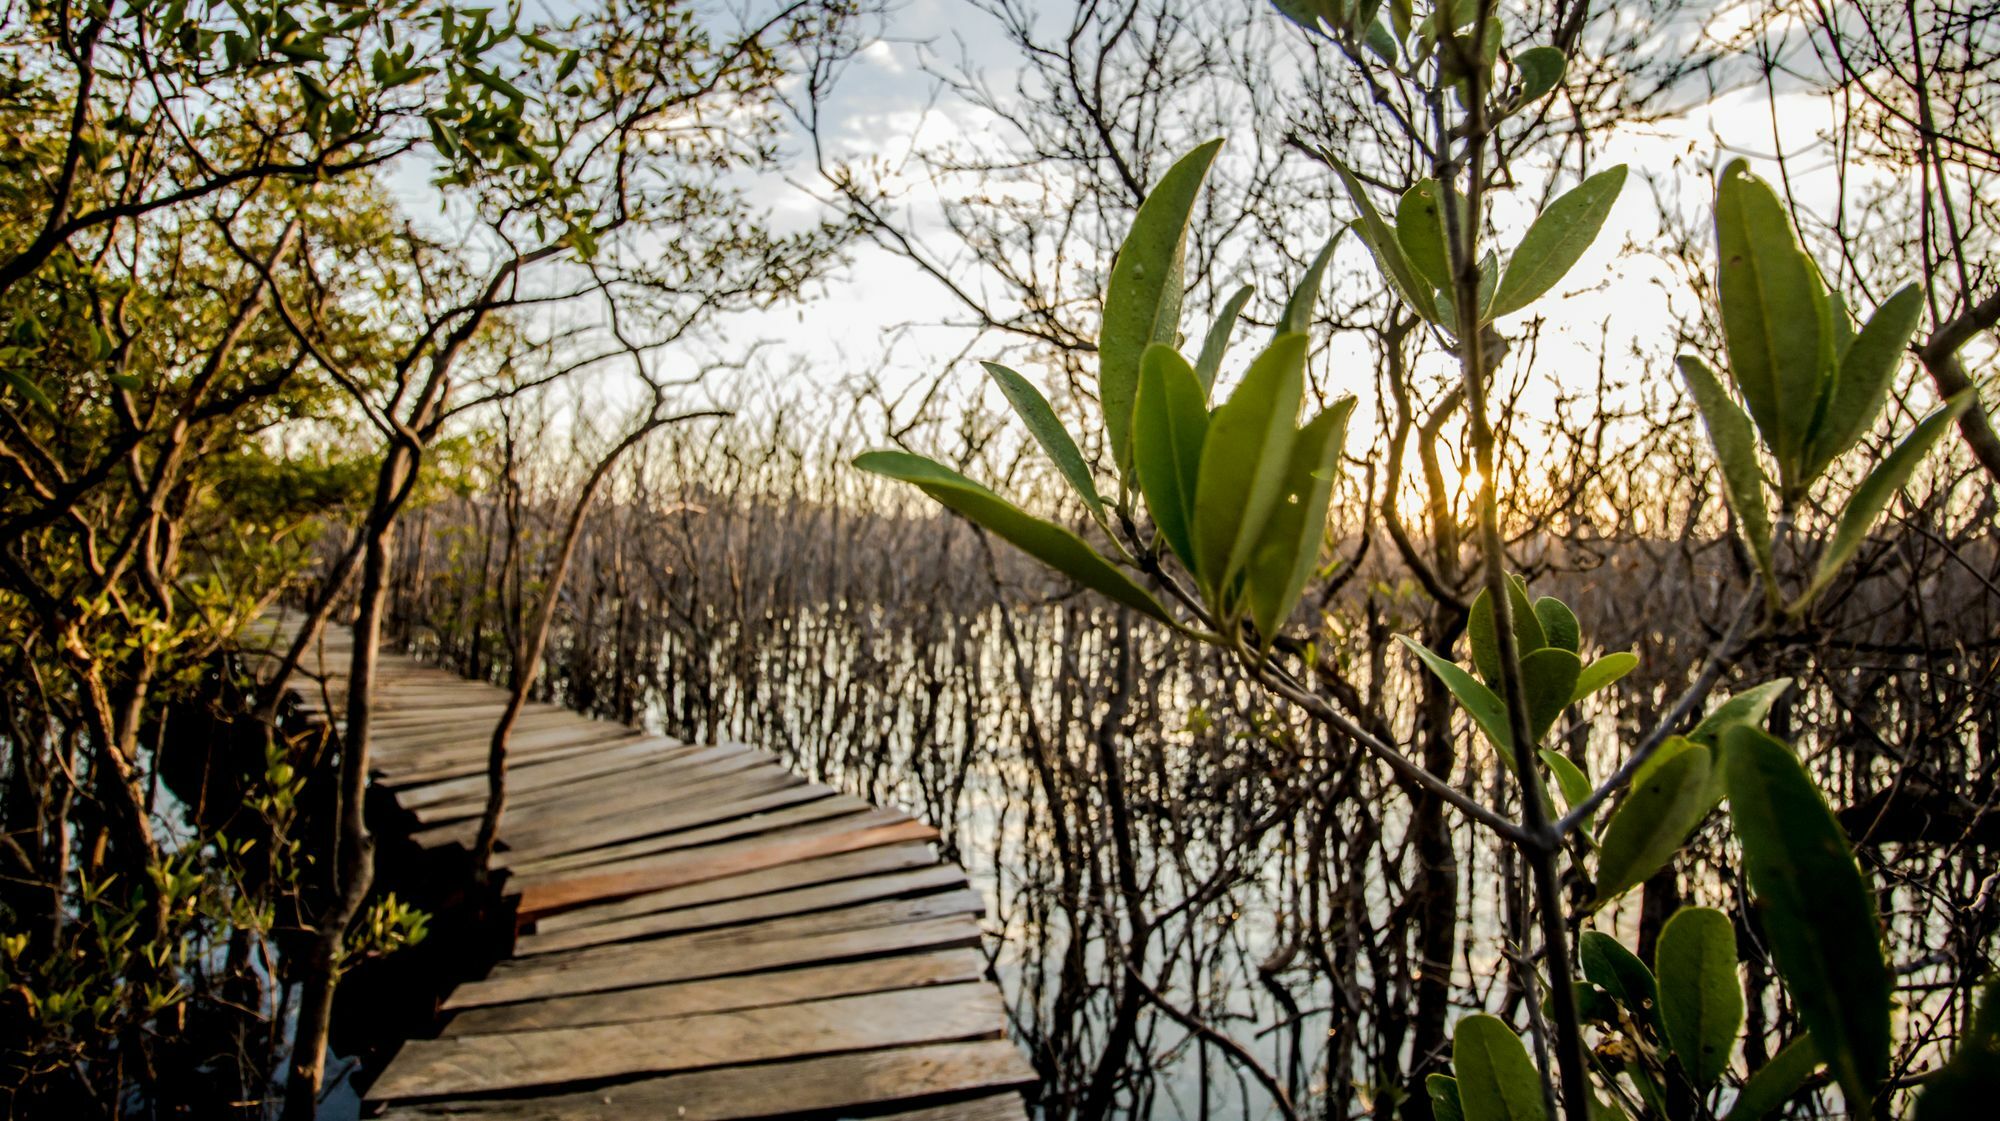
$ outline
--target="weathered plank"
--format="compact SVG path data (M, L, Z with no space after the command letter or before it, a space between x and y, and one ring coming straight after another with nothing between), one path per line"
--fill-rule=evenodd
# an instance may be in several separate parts
M727 840L867 811L874 808L861 799L837 792L818 797L806 797L796 804L769 811L749 813L744 816L706 826L650 836L582 851L555 852L550 845L534 853L520 851L495 853L494 865L524 875L563 871Z
M516 833L510 843L519 855L543 857L574 853L600 853L574 863L577 868L638 858L621 858L610 851L627 842L660 837L834 796L833 789L806 781L788 772L773 770L776 777L766 776L729 785L722 791L703 789L650 809L589 822L582 828L547 828ZM686 847L669 843L667 849Z
M946 1095L1021 1089L1034 1083L1033 1073L1015 1048L1001 1040L885 1050L674 1075L548 1097L454 1102L398 1108L385 1115L384 1121L430 1121L441 1118L466 1118L481 1121L599 1121L603 1119L658 1118L667 1121L741 1121L790 1114L855 1110ZM967 1113L976 1121L986 1121L987 1113Z
M971 983L928 989L891 991L626 1024L617 1024L411 1041L403 1047L370 1090L371 1100L384 1101L493 1093L506 1090L931 1043L1002 1038L1007 1020L997 993L987 984Z
M968 888L903 899L884 899L827 910L783 916L747 924L541 954L507 959L497 964L491 974L492 979L559 974L576 970L596 970L623 963L642 964L665 954L696 953L716 946L742 947L765 942L783 941L816 934L911 924L958 915L980 915L985 910L981 895Z
M787 969L526 1002L467 1008L452 1018L442 1030L445 1036L470 1035L641 1021L706 1012L789 1004L808 999L977 981L984 975L988 963L977 950L958 949L931 953L915 953L829 965Z
M650 937L755 922L927 892L965 888L966 878L960 870L944 865L933 865L892 874L849 880L757 897L651 914L545 934L530 934L516 941L516 958Z
M937 831L918 821L906 820L867 827L801 837L788 833L771 838L759 837L660 858L642 858L606 871L593 871L524 882L516 911L524 921L586 903L628 896L837 853L909 841L933 841ZM866 821L872 815L856 815Z
M446 1010L632 988L663 983L758 972L787 966L845 961L884 955L979 945L980 931L975 920L961 916L891 927L879 927L807 935L796 938L740 944L714 943L698 950L661 954L639 962L621 961L604 967L576 968L560 973L493 977L460 985L443 1003Z
M585 755L550 761L532 760L519 767L509 766L507 781L510 800L553 787L560 791L563 785L584 778L670 760L698 748L667 737L650 735ZM445 804L463 798L485 798L488 777L482 774L409 787L398 792L398 802L406 809Z
M518 803L510 798L509 815L525 822L574 820L582 811L594 816L642 807L698 780L704 781L759 765L770 766L745 749L733 750L711 748L680 756L628 759L624 767L578 777L568 783L527 793ZM478 794L412 808L424 824L437 823L483 809L484 790ZM587 754L554 760L559 763L596 759L606 753L648 739L642 736L634 740L618 742ZM710 762L694 762L696 757L713 751L722 756ZM467 776L485 782L485 775ZM774 772L789 774L774 766Z
M843 853L714 879L542 917L533 924L537 932L556 931L648 913L753 896L854 877L892 872L937 863L937 857L928 843L906 843Z
M538 803L524 808L518 820L510 820L508 832L510 846L523 849L544 847L552 843L590 846L601 842L595 838L623 839L639 828L649 833L684 826L658 824L693 817L710 822L724 805L781 789L808 785L802 777L751 757L714 764L731 769L695 776L684 784L670 774L640 776L625 788L593 799L565 800L561 805ZM470 842L474 822L441 823L418 834L419 843L427 845L448 841Z

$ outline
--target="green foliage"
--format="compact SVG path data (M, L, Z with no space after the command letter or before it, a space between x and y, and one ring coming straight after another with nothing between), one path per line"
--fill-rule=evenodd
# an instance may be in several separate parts
M1162 344L1153 344L1145 352L1136 404L1135 427L1135 465L1142 494L1159 534L1190 571L1198 571L1191 529L1196 519L1195 499L1204 443L1211 423L1203 386L1180 353Z
M919 456L897 452L871 452L857 458L855 465L861 469L914 484L938 501L1091 589L1171 625L1175 622L1153 596L1066 528L1031 516L984 487L942 465Z
M1491 1015L1475 1014L1459 1019L1453 1034L1452 1061L1464 1121L1547 1121L1548 1116L1539 1075L1520 1039L1505 1022Z
M1222 143L1218 139L1202 145L1176 163L1147 196L1115 261L1106 294L1099 344L1099 390L1107 436L1122 475L1130 471L1132 418L1143 353L1153 343L1176 344L1183 292L1185 239L1199 189Z
M1684 907L1661 930L1655 956L1662 1025L1682 1069L1699 1089L1714 1086L1727 1068L1744 1019L1744 996L1736 970L1735 932L1727 916L1709 907Z
M1676 853L1692 831L1712 808L1710 774L1715 762L1711 749L1684 738L1675 736L1664 743L1634 777L1631 788L1607 822L1600 842L1594 905L1601 906L1648 879Z
M1888 1073L1890 1042L1890 977L1882 953L1874 897L1837 822L1802 765L1786 745L1754 727L1736 724L1723 733L1725 777L1734 829L1743 850L1743 864L1771 957L1819 1050L1857 1114L1866 1114Z
M1014 371L1000 364L988 362L983 365L999 386L1030 432L1048 455L1064 478L1082 499L1100 525L1108 525L1106 513L1089 468L1074 441L1063 427L1045 398L1029 381Z
M1529 714L1528 725L1538 745L1564 711L1627 674L1639 664L1635 654L1615 652L1584 664L1578 656L1582 640L1573 611L1553 597L1531 598L1524 580L1516 575L1509 579L1510 616ZM1487 592L1482 590L1469 608L1467 635L1474 663L1483 682L1407 636L1398 636L1444 683L1496 746L1508 748L1512 739L1506 706L1499 690L1502 670L1495 612Z
M1818 1050L1810 1034L1800 1034L1788 1043L1766 1063L1745 1080L1731 1109L1725 1116L1725 1121L1753 1121L1773 1115L1808 1081L1821 1064Z
M1483 310L1482 318L1498 318L1522 309L1553 288L1595 240L1626 180L1627 168L1621 165L1590 177L1554 201L1536 218L1511 256L1489 307Z

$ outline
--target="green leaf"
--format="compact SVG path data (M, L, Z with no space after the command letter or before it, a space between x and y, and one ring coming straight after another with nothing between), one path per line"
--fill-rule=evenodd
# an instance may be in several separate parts
M1770 519L1764 496L1764 474L1757 457L1752 420L1725 390L1711 370L1698 357L1682 355L1677 362L1707 430L1724 482L1726 498L1736 516L1747 546L1767 580L1774 579Z
M1703 907L1682 907L1662 927L1656 950L1656 973L1659 985L1662 1022L1676 1058L1696 1086L1704 1090L1714 1085L1728 1067L1745 1012L1744 997L1738 974L1735 934L1729 918L1720 911Z
M1793 683L1791 677L1782 677L1753 687L1731 696L1705 716L1687 736L1690 740L1720 749L1723 731L1738 724L1762 728L1771 707L1782 693Z
M1633 785L1610 818L1601 839L1594 906L1601 906L1646 880L1668 862L1712 806L1706 798L1713 755L1710 750L1675 736L1659 749L1663 753L1674 747L1672 755L1635 775Z
M1521 86L1514 105L1521 107L1531 105L1553 90L1560 81L1566 69L1566 58L1559 49L1549 46L1537 46L1513 55L1512 62L1521 79Z
M1489 308L1489 317L1497 319L1527 306L1557 284L1594 241L1622 188L1628 171L1624 165L1618 166L1590 177L1552 203L1534 221L1511 257Z
M1426 1088L1432 1107L1434 1121L1465 1121L1456 1078L1439 1073L1432 1073L1426 1077Z
M1199 579L1191 528L1203 446L1210 422L1204 394L1194 371L1173 347L1155 343L1146 349L1136 403L1134 468L1142 494L1157 528L1171 549Z
M1444 683L1492 743L1504 749L1511 744L1507 712L1502 701L1484 684L1453 662L1437 654L1409 637L1398 635L1398 640L1409 649Z
M0 370L0 378L24 397L44 411L52 414L56 411L53 401L36 381L24 374L14 370Z
M1543 630L1548 645L1580 654L1580 628L1574 613L1561 601L1551 596L1544 596L1534 601L1534 613Z
M1310 264L1304 277L1289 299L1275 331L1276 336L1294 333L1305 334L1310 329L1317 300L1327 267L1340 235L1336 233L1321 249Z
M1926 1080L1917 1098L1913 1121L1946 1121L1988 1114L2000 1098L2000 981L1986 986L1970 1031L1959 1040L1958 1048L1936 1074Z
M1432 288L1409 259L1396 234L1376 209L1359 180L1331 152L1322 152L1338 175L1360 214L1354 227L1373 255L1380 269L1404 302L1426 320L1439 322L1436 306L1431 294Z
M1656 980L1644 963L1614 938L1600 931L1587 931L1579 939L1579 960L1586 978L1606 991L1623 1006L1639 1023L1650 1027L1657 1036L1665 1037L1660 1023L1659 998Z
M1487 683L1497 685L1500 678L1500 661L1494 610L1487 591L1482 589L1469 609L1468 638L1475 666ZM1511 577L1509 581L1511 613L1517 656L1524 658L1547 645L1547 638L1533 605L1528 601L1524 585Z
M1252 551L1247 575L1253 614L1263 647L1267 650L1289 618L1317 566L1322 547L1332 487L1337 475L1348 421L1356 399L1344 396L1301 428L1293 444L1291 462L1286 473L1284 491Z
M1453 1033L1452 1066L1457 1082L1465 1121L1548 1121L1540 1078L1521 1040L1505 1022L1491 1015L1475 1014L1460 1018Z
M1153 342L1175 345L1183 294L1185 239L1195 202L1206 173L1222 143L1220 139L1206 142L1173 165L1143 201L1116 258L1108 284L1099 339L1099 390L1108 436L1121 474L1131 468L1133 407L1144 349Z
M1827 312L1816 267L1801 246L1784 205L1768 185L1749 173L1743 160L1735 160L1723 170L1716 206L1719 265L1717 290L1732 375L1765 442L1780 463L1781 487L1789 494L1797 493L1800 456L1820 400L1823 372L1821 348L1827 337L1823 318Z
M1824 1059L1846 1094L1850 1112L1864 1117L1888 1072L1890 1044L1890 977L1883 957L1874 898L1839 825L1801 763L1787 746L1757 728L1738 724L1725 730L1723 759L1732 822L1743 851L1743 865L1774 964Z
M1930 414L1873 469L1847 502L1832 536L1822 552L1812 583L1786 610L1797 612L1827 588L1862 544L1885 509L1944 433L1975 400L1975 390L1967 389Z
M1802 1032L1746 1079L1724 1121L1758 1121L1773 1114L1799 1091L1820 1065L1818 1050L1810 1034ZM1928 1121L1922 1117L1920 1098L1919 1121Z
M1097 490L1090 470L1076 444L1057 418L1048 402L1035 386L1017 372L997 363L984 361L983 365L1065 479L1084 501L1100 525L1108 524L1107 514Z
M1630 652L1615 652L1599 658L1584 667L1577 681L1571 703L1583 700L1615 682L1632 671L1639 663L1637 656Z
M1208 393L1212 388L1229 345L1235 324L1243 307L1253 294L1254 289L1246 284L1239 288L1225 303L1206 337L1195 368L1198 380L1203 393L1204 408Z
M1535 743L1540 743L1561 713L1570 705L1582 668L1581 660L1572 652L1553 647L1544 647L1521 659L1522 684L1529 711L1529 727Z
M1569 758L1551 749L1544 748L1538 753L1554 775L1567 808L1572 810L1587 799L1593 790L1593 785L1584 771ZM1585 819L1581 825L1586 835L1591 829L1590 819Z
M853 461L857 468L916 485L933 498L1086 587L1177 628L1173 617L1152 595L1069 530L1027 514L983 486L932 460L905 452L879 451L862 454Z
M1196 572L1206 581L1215 605L1225 613L1233 610L1231 582L1244 563L1282 492L1296 433L1296 421L1303 395L1303 378L1307 344L1305 336L1294 334L1276 339L1252 362L1242 382L1212 415L1200 465L1191 538L1197 557Z
M1417 272L1435 288L1450 288L1451 278L1438 181L1426 178L1413 185L1399 200L1396 219L1396 231L1398 242Z
M1830 463L1856 445L1872 425L1881 410L1923 311L1920 290L1914 283L1893 294L1843 350L1833 384L1822 403L1821 414L1810 439L1800 485L1807 485L1819 477ZM1845 311L1836 308L1834 314L1844 321Z

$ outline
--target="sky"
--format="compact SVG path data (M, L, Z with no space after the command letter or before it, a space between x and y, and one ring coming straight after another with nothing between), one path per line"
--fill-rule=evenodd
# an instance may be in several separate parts
M1675 322L1694 313L1693 297L1664 261L1622 249L1657 237L1661 197L1648 187L1647 176L1676 182L1685 205L1706 206L1708 178L1733 154L1751 158L1754 170L1775 177L1774 152L1802 156L1792 184L1808 207L1827 204L1832 176L1814 174L1811 151L1827 124L1825 101L1804 92L1781 92L1774 105L1757 86L1706 101L1694 97L1684 115L1602 137L1596 168L1627 161L1635 170L1598 241L1556 290L1529 310L1546 319L1528 408L1545 411L1558 390L1590 390L1603 363L1614 380L1635 388L1671 377ZM985 379L976 359L996 356L1009 340L991 335L975 340L962 310L938 283L895 254L864 240L852 249L849 262L798 303L731 317L719 324L711 345L741 351L754 339L768 343L752 371L712 378L699 390L704 402L746 409L767 407L773 392L834 409L858 381L877 380L894 391L944 374L960 396L977 396ZM926 65L970 66L1004 89L1022 64L991 18L964 0L903 0L887 16L878 38L850 63L821 112L823 137L834 160L903 162L913 149L951 143L998 151L1009 142L994 120L941 90ZM802 137L790 140L784 174L747 182L748 191L782 225L815 219L823 192ZM1336 341L1333 366L1362 398L1355 431L1364 431L1372 408L1371 363L1357 338ZM899 177L918 234L937 234L936 189L917 177ZM1494 204L1502 245L1512 244L1533 217L1530 198L1502 196ZM1334 276L1372 273L1359 239L1346 238L1338 250ZM1255 348L1239 345L1224 373L1240 369ZM1054 395L1048 372L1025 367L1022 372ZM1067 19L1062 0L1045 0L1042 11ZM1192 335L1206 326L1198 312L1186 328ZM994 410L1004 407L996 391L982 398ZM1500 327L1517 332L1525 315Z

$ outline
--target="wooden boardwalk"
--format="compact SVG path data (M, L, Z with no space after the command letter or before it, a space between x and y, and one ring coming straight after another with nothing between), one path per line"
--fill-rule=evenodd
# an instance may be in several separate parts
M504 892L518 897L519 932L512 956L449 994L440 1035L408 1041L366 1092L364 1113L400 1119L479 1118L495 1121L656 1118L684 1121L785 1117L1020 1120L1034 1073L1005 1034L1006 1013L980 950L982 902L959 868L939 861L929 825L793 775L772 755L740 744L690 745L547 705L529 706L512 735L509 800L495 863L508 872ZM415 818L420 845L470 845L485 795L485 751L504 691L397 655L384 655L378 672L373 779ZM293 691L310 710L337 713L350 635L332 628L316 660L327 672L301 678Z

